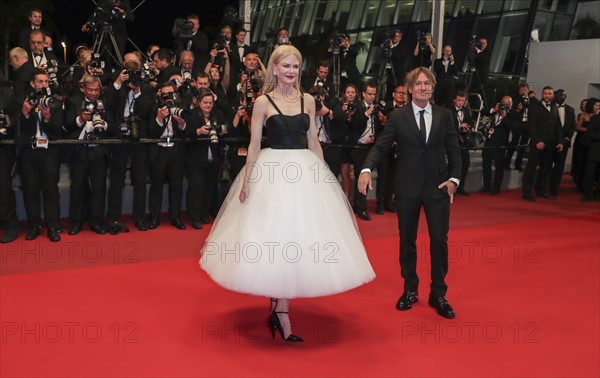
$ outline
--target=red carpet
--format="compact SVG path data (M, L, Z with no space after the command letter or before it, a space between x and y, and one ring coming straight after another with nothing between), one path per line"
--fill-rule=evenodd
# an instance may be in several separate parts
M374 282L349 292L326 298L303 299L292 302L291 313L295 332L306 340L301 344L288 345L279 338L273 341L265 325L269 301L227 291L214 284L198 266L198 251L209 229L178 231L164 221L159 230L100 237L86 230L77 237L64 236L60 244L49 244L44 236L26 244L23 235L13 244L0 246L0 331L0 376L378 376L599 376L600 334L600 203L581 204L573 188L566 188L558 200L526 203L515 190L494 197L474 193L470 198L460 197L453 204L448 298L458 314L455 320L443 320L427 304L429 274L428 246L424 218L419 229L421 300L410 312L396 312L394 305L403 290L398 263L396 215L374 215L371 222L358 221L364 241L377 276Z

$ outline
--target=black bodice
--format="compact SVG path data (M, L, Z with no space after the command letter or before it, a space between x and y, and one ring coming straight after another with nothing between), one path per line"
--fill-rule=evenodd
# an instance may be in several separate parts
M304 113L303 98L301 100L301 113L291 116L283 114L268 95L266 96L279 113L268 118L266 122L267 131L271 148L276 149L307 149L307 132L310 126L310 119L307 113Z

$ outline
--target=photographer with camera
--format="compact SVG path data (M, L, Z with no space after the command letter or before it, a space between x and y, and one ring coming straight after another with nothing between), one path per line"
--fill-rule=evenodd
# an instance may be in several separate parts
M440 105L450 107L455 90L455 86L457 71L451 45L444 45L443 50L442 57L434 61L433 68L436 75L436 79L438 82L438 89L435 94L435 102Z
M108 146L109 158L108 163L110 184L108 191L106 219L109 233L114 235L120 232L129 232L128 227L121 222L123 191L128 162L131 157L131 184L133 188L133 201L132 210L134 223L137 229L144 232L149 228L145 219L146 205L146 187L148 175L148 145L135 143L142 138L148 138L148 123L151 116L150 112L154 104L154 93L152 89L144 80L141 61L135 54L129 53L124 56L125 66L108 90L108 94L115 108L115 124L119 126L115 134L108 136L112 138L121 138L134 143L130 144L116 144Z
M151 184L149 198L149 208L150 212L149 229L156 229L160 224L160 217L162 206L163 186L167 181L167 176L169 183L169 217L172 225L181 230L186 229L180 219L185 155L185 146L183 142L173 140L173 138L181 138L185 136L186 120L189 110L179 108L179 97L173 84L167 82L159 85L156 97L156 102L153 108L149 125L149 138L161 139L162 141L149 147L149 171Z
M560 153L564 148L564 136L563 129L560 122L557 105L553 103L554 91L552 87L547 86L542 89L542 101L530 103L528 119L528 129L531 140L530 141L528 159L523 176L523 199L530 202L535 202L535 198L531 195L534 188L538 196L552 200L557 199L555 195L548 192L549 186L548 184L552 161L552 155L555 149ZM539 164L539 170L536 177L536 170Z
M338 74L340 79L340 84L341 88L345 88L348 84L352 84L357 88L361 86L361 81L360 72L357 66L356 59L358 55L358 47L356 44L352 45L350 44L349 35L341 33L336 33L330 41L328 52L332 61L335 54L340 56L340 72L336 73L332 72L332 74Z
M221 162L221 154L219 137L227 134L229 123L224 114L214 107L215 103L211 91L203 89L193 98L197 103L190 116L189 125L186 129L187 136L194 139L199 138L207 138L209 140L191 143L186 147L185 162L185 172L188 179L187 198L187 211L193 229L202 229L202 224L210 223L209 214L216 216L218 209L217 198L218 178Z
M34 67L45 71L49 74L50 85L53 86L54 91L58 90L59 85L58 77L61 70L60 64L56 55L51 47L45 47L45 34L39 29L31 31L29 39L29 60Z
M42 199L48 238L53 242L61 241L58 233L60 212L58 183L60 178L60 146L55 144L49 144L49 140L61 139L63 119L62 101L58 98L48 94L49 84L48 73L37 68L31 78L30 85L33 90L22 103L19 125L19 133L22 144L20 148L19 163L21 181L23 189L23 196L28 222L26 234L26 240L35 240L40 233L41 227Z
M341 172L341 159L342 155L341 148L330 146L333 144L342 144L346 135L346 127L339 127L333 128L333 112L331 102L324 86L316 85L309 89L308 93L314 97L315 103L315 122L318 133L318 137L323 153L324 159L336 179L337 179Z
M184 50L179 53L179 62L180 70L179 74L181 75L184 80L188 80L193 81L196 76L198 72L194 68L194 62L195 58L192 52L188 50Z
M500 103L496 104L491 114L491 123L489 127L486 131L484 148L482 152L483 170L482 174L483 178L483 187L479 192L494 195L499 194L504 176L505 147L508 143L509 134L510 130L514 129L520 118L520 114L513 110L513 99L509 96L504 96ZM492 181L492 161L495 169L494 178Z
M70 175L71 181L69 214L73 224L68 235L77 235L82 229L84 220L84 209L88 207L83 202L88 197L84 194L87 190L91 191L88 222L91 230L99 234L106 234L106 229L103 218L105 212L108 152L105 146L92 142L96 140L105 138L105 134L112 135L117 134L117 126L114 121L114 110L111 104L103 94L100 80L97 76L85 75L81 83L81 91L73 94L67 101L65 116L65 127L69 133L69 138L89 141L88 143L75 145L70 164Z
M207 36L204 32L200 31L200 20L198 14L191 14L187 16L184 24L180 27L179 27L175 36L176 40L175 41L176 51L187 50L192 52L194 57L193 71L198 72L203 71L204 68L209 59L209 41Z
M413 52L414 60L413 68L422 67L430 68L432 64L432 55L435 54L436 50L435 46L432 43L432 37L430 32L424 33L420 31L417 31L417 42L415 48Z
M11 144L0 144L0 225L4 228L4 233L0 239L0 243L10 243L18 237L18 220L16 210L16 195L12 186L14 174L16 158L16 152L15 145ZM0 140L14 140L16 126L13 120L18 119L18 103L13 90L4 79L4 75L0 71Z
M478 42L474 46L470 46L470 50L474 50L475 53L472 66L475 68L475 73L473 76L473 83L479 94L480 91L485 105L487 107L487 89L489 77L491 57L491 50L487 48L488 46L488 38L479 38Z
M352 84L348 84L343 89L342 96L339 102L336 102L332 109L333 113L333 118L330 123L332 129L338 130L342 136L342 143L346 145L351 143L348 132L350 124L357 110L357 105L360 100L359 93L357 87ZM341 151L341 162L342 188L347 198L349 198L351 192L352 184L350 176L350 170L352 162L351 148L347 147L343 147Z
M506 153L504 165L506 170L510 169L511 160L515 150L517 153L514 166L516 170L521 171L523 170L522 162L525 152L526 147L519 147L519 145L525 145L529 143L528 124L528 113L530 105L529 88L528 83L523 83L519 85L518 94L518 101L513 106L513 111L517 112L520 116L519 122L515 123L510 131L510 141Z
M159 72L156 77L156 81L150 83L155 86L159 83L164 83L168 81L170 76L180 73L178 67L172 64L173 56L171 51L164 48L161 48L154 53L151 58L154 62L154 68Z
M27 51L20 47L15 47L8 52L9 59L12 69L12 73L11 77L16 98L19 99L24 98L26 94L31 90L30 81L35 69L29 61Z
M574 108L565 103L567 97L565 89L558 89L554 95L554 101L557 107L559 116L560 126L563 130L564 141L563 145L564 147L562 151L554 150L552 157L552 166L550 176L549 190L551 195L557 196L559 188L564 171L565 163L569 148L571 147L571 140L575 131L576 125L575 112Z
M42 27L43 19L43 14L41 8L32 8L28 13L29 25L20 30L18 40L17 46L26 49L29 47L29 43L30 33L34 30L40 30L46 35L50 34L46 28Z
M128 38L127 27L126 22L132 22L136 20L129 0L98 0L94 11L86 23L82 26L81 30L86 33L93 32L94 36L94 40L97 44L101 39L102 43L95 51L100 53L108 66L112 66L109 58L111 55L111 51L115 53L119 56L123 56ZM109 35L101 35L104 33L114 36L116 46L112 46ZM103 49L109 52L103 54ZM116 48L119 51L112 51Z
M470 148L474 147L474 144L471 138L473 136L471 128L473 127L473 120L471 112L469 108L465 106L466 102L466 93L462 91L458 91L454 97L453 104L450 108L452 115L456 132L457 132L460 149L461 167L461 173L460 182L464 184L458 187L456 193L462 195L467 196L471 195L463 188L465 187L467 174L470 164Z
M211 90L226 100L227 97L227 88L229 88L230 80L230 75L231 69L228 49L226 48L218 49L224 46L215 45L215 48L210 53L211 57L204 70L205 73L208 74L211 82ZM219 58L222 65L216 65L216 59Z

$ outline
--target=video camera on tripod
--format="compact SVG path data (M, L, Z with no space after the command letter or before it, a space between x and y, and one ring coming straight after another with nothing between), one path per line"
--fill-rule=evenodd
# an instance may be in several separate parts
M96 5L96 7L90 19L86 24L91 31L97 31L100 27L105 26L109 26L116 21L119 17L123 17L123 13L119 9L122 5L120 0L99 0Z
M172 29L172 36L177 39L188 39L192 38L193 34L193 30L194 24L182 18L177 18L174 22Z
M481 50L483 47L476 35L473 35L468 44L467 60L470 68L474 67L476 58L478 54L478 50Z

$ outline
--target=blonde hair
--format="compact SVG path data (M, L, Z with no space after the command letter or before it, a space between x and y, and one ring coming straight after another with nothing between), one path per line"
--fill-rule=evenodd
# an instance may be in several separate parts
M437 82L433 73L428 68L424 67L418 67L406 74L405 79L405 85L407 93L408 100L411 101L412 99L412 92L408 89L412 88L418 77L422 72L432 84L432 91L434 90Z
M9 51L9 57L17 57L22 59L24 58L28 59L28 55L26 50L20 47L15 47Z
M281 45L274 50L269 60L267 68L267 73L264 84L262 88L261 94L265 94L270 92L274 90L278 83L277 78L273 71L274 67L273 66L277 64L282 60L291 55L298 59L300 68L302 65L302 55L298 49L291 45ZM299 81L300 77L300 73L293 85L296 90L300 93L300 85Z

